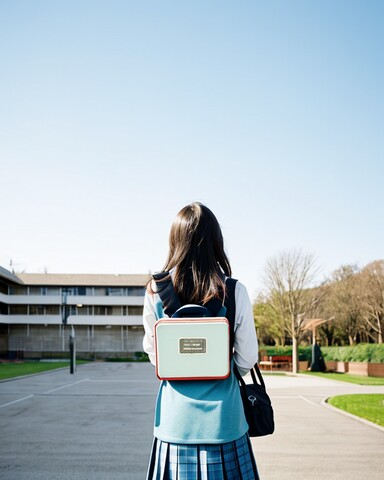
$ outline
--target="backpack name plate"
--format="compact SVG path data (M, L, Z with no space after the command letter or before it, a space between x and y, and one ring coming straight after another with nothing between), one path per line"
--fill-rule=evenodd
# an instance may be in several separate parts
M196 353L201 354L205 354L206 352L206 339L204 338L181 338L179 341L179 352L182 354L194 354Z
M159 379L164 380L207 380L224 379L228 377L230 373L230 329L228 320L223 317L206 317L202 318L182 318L162 319L156 322L154 330L155 336L156 372Z

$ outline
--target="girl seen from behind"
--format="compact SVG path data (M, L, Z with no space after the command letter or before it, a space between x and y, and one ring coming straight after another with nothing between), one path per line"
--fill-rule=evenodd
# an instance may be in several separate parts
M222 380L207 380L161 381L155 409L154 441L146 480L259 480L258 473L248 433L248 427L244 414L238 383L233 371L234 362L242 375L246 374L258 360L258 348L251 303L245 287L236 281L233 293L235 305L233 353L229 378ZM216 314L228 298L227 279L231 277L231 266L225 253L221 228L214 214L205 206L199 203L192 203L181 210L172 224L169 239L169 254L162 273L154 276L147 289L144 306L144 321L145 335L143 345L152 363L156 364L154 344L154 326L159 319L166 318L165 308L157 292L164 280L172 283L181 305L192 304L204 305Z

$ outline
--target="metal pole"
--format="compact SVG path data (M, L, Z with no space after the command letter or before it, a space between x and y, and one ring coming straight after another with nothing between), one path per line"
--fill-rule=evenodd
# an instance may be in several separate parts
M70 374L74 374L76 367L76 359L75 336L75 330L73 325L71 325L71 332L69 338L69 343L70 365ZM62 313L63 335L63 339L65 334L65 326L67 325L69 314L68 316L67 299L68 291L66 288L62 288Z
M67 289L63 287L62 288L62 335L62 339L63 345L62 343L63 352L65 349L65 332L68 318L67 305Z
M69 338L70 354L70 374L74 374L76 369L76 354L75 333L75 329L73 325L71 327L71 333Z

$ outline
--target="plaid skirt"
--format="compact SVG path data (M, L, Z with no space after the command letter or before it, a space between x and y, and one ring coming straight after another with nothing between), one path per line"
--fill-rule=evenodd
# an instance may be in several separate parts
M248 434L235 441L222 444L172 444L154 438L150 462L148 467L147 480L259 480L257 468Z

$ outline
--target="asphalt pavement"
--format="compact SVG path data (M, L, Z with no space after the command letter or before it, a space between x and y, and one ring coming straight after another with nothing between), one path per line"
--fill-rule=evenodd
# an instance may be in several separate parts
M384 387L366 387L304 375L296 376L266 376L265 381L274 407L276 423L276 432L270 436L252 439L252 444L262 480L363 480L382 480L384 476L384 428L378 428L352 418L324 405L324 400L331 396L355 393L384 393Z
M71 375L68 368L0 383L0 480L144 480L152 441L153 414L158 385L152 365L145 363L89 363L78 368L75 374ZM325 479L336 480L382 480L384 468L384 431L341 414L323 405L322 401L327 397L339 394L367 392L384 393L384 387L364 387L302 375L296 376L269 375L264 377L275 409L276 431L270 436L251 440L262 480L321 480Z

